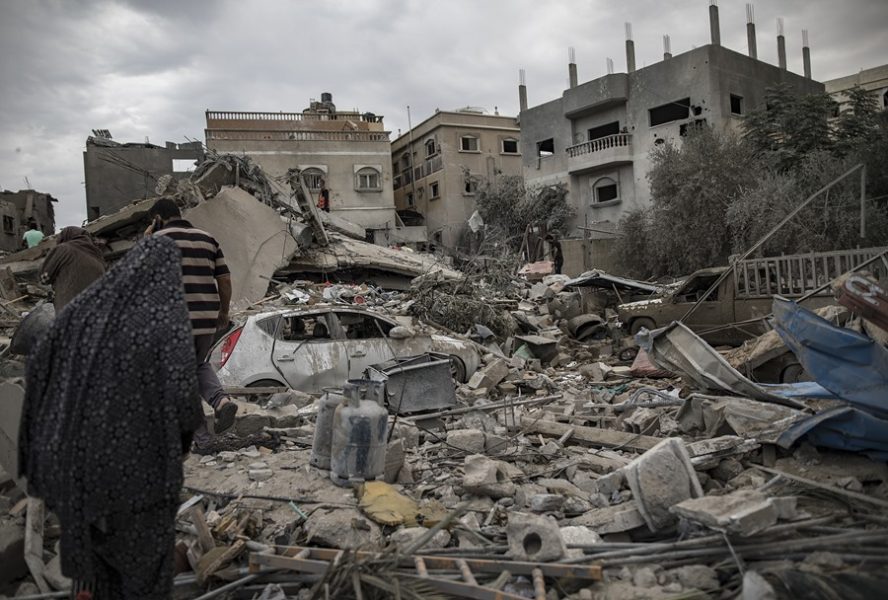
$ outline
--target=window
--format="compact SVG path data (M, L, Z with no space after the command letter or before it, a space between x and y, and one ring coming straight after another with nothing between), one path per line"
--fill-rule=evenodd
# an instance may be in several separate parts
M886 91L883 95L882 99L883 103L883 108L888 108L888 91Z
M654 126L674 121L688 118L690 115L690 98L685 98L664 105L649 109L649 116L650 126Z
M184 172L194 172L196 162L195 159L172 159L172 171L177 173Z
M415 207L415 201L414 194L412 193L408 193L406 198L406 202L407 206L412 208Z
M435 139L430 139L425 142L426 154L427 157L431 157L437 153L437 145Z
M460 151L467 152L480 152L479 144L479 140L476 136L466 135L460 137Z
M548 139L544 140L537 143L537 153L538 157L542 158L552 156L554 153L554 141L553 137Z
M464 195L473 195L477 193L478 187L478 181L477 177L467 173L464 179Z
M705 118L703 119L697 119L691 123L687 123L681 124L679 130L679 134L683 137L687 135L689 130L700 130L705 126L707 122Z
M313 191L319 191L324 185L324 172L317 168L308 168L302 171L303 180L308 188Z
M593 186L593 201L596 203L601 203L613 200L617 200L619 196L617 182L608 177L604 177L597 180Z
M8 234L13 234L15 231L14 217L5 215L3 217L3 231Z
M347 339L367 339L387 337L389 332L393 327L391 324L369 315L344 312L338 312L336 315Z
M730 110L732 114L741 115L743 114L742 107L742 97L734 94L730 94Z
M403 153L400 160L401 171L408 171L411 165L409 153Z
M278 335L279 339L287 341L297 341L316 340L321 339L326 340L330 339L330 332L325 315L305 315L303 316L284 317L280 322Z
M363 167L356 174L356 189L360 191L376 191L380 190L380 174L376 169L369 167Z
M587 140L590 141L617 134L619 133L619 122L617 121L589 129Z
M439 191L439 182L432 182L429 186L430 199L434 200L440 198Z
M676 302L683 303L691 303L699 301L721 274L717 273L710 275L703 275L690 279L680 291L676 292L675 296ZM706 301L718 301L718 287L706 298Z
M503 140L502 141L502 154L518 154L518 139L508 138Z

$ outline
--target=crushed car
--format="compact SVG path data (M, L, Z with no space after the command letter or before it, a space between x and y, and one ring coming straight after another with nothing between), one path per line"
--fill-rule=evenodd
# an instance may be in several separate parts
M348 379L360 378L368 368L394 359L432 353L449 357L452 377L459 382L466 382L480 366L481 357L474 343L442 335L417 333L393 319L356 306L315 306L272 311L250 316L243 324L224 335L212 348L209 359L223 386L256 387L285 386L308 393L321 393L325 388L338 387Z

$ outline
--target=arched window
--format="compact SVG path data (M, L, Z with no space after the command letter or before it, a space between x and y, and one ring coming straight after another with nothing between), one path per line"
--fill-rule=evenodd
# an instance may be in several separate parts
M303 180L308 188L313 191L318 191L323 187L325 176L324 172L317 168L311 167L313 168L308 168L302 171Z
M602 177L595 182L593 186L593 202L600 203L619 199L619 191L617 182L608 177Z
M378 170L371 167L364 167L357 171L356 176L356 189L359 191L377 191L381 189L380 184L380 174Z
M429 138L431 139L426 140L425 144L426 152L426 156L429 157L435 155L437 152L437 146L436 142L433 138Z

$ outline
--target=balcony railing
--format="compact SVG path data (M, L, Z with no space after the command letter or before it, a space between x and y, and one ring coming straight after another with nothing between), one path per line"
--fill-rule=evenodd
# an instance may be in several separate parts
M573 158L588 154L597 152L608 149L630 146L632 135L627 133L620 133L592 140L571 146L566 149L569 157Z
M368 142L389 142L389 132L347 131L285 131L263 130L223 129L207 129L205 132L207 140L264 141L345 141Z
M363 121L379 123L383 122L383 116L370 113L344 112L328 113L311 113L275 112L252 112L230 111L206 111L206 121L215 120L258 121L300 121L304 120Z

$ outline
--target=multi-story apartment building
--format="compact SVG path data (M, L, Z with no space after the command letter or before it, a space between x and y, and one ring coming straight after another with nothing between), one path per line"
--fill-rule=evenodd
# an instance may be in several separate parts
M430 242L445 250L454 250L459 246L468 221L475 209L475 197L479 187L503 175L521 175L520 130L515 117L485 114L481 109L468 108L455 111L438 111L396 139L391 146L392 163L395 174L394 181L395 204L403 214L418 213L427 227Z
M863 69L854 74L830 80L824 82L825 91L831 95L841 106L847 99L846 92L856 86L869 91L876 99L879 108L883 110L888 109L888 64L868 69Z
M0 217L2 217L2 227L0 237L0 250L8 252L15 252L23 247L23 234L28 228L28 221L33 219L37 224L37 228L47 236L55 233L55 219L53 203L57 202L57 199L48 194L29 189L16 192L8 190L0 191Z
M329 194L331 213L371 230L391 229L398 225L393 196L389 131L384 130L383 117L370 113L337 110L330 93L323 93L319 102L312 100L309 107L299 113L271 112L240 112L207 110L206 115L206 147L212 151L247 154L272 177L281 177L291 168L301 168L310 191L316 196L325 188Z
M160 178L167 175L177 179L185 178L204 157L203 147L199 141L179 144L168 142L162 147L147 142L121 143L113 140L108 130L94 130L94 136L87 137L86 148L83 154L87 211L87 219L92 220L104 215L112 214L135 201L156 195L155 189Z
M565 183L577 213L569 235L579 237L585 228L591 238L611 238L606 232L614 231L623 213L649 205L651 196L647 179L651 150L659 144L680 141L688 129L705 123L723 131L738 128L747 112L763 105L767 87L787 83L799 94L822 92L825 86L811 79L808 48L804 49L806 77L787 71L783 35L778 36L779 67L756 59L755 31L751 16L747 27L750 41L749 57L720 45L717 5L710 6L711 43L674 56L669 51L667 38L663 61L635 69L634 43L627 25L627 73L612 73L579 85L574 61L569 64L569 88L558 98L528 109L524 82L519 86L521 147L526 184ZM595 258L585 267L597 266Z

